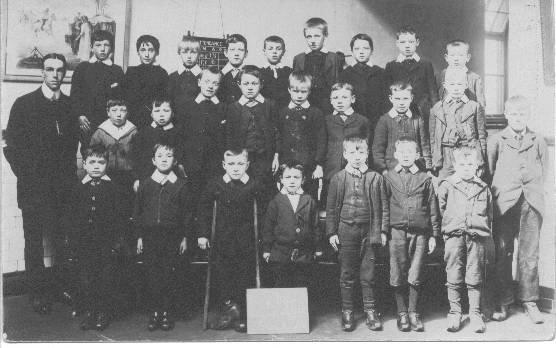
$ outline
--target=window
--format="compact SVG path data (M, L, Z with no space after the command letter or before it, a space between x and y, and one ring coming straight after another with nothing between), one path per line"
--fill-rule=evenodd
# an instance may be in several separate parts
M495 118L502 115L507 91L507 40L508 26L509 0L485 0L485 79L484 83L485 87L486 106L485 115Z

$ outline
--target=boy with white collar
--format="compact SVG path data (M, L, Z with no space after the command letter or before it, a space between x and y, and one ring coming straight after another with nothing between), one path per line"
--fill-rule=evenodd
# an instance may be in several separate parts
M222 164L226 174L209 181L200 199L198 208L199 216L198 244L201 249L214 248L212 252L213 272L214 277L211 287L216 293L217 302L222 313L218 321L210 326L215 329L225 329L233 327L237 332L246 332L246 289L255 287L255 249L254 220L254 200L259 198L259 194L261 187L257 180L250 177L246 172L249 166L248 153L245 149L238 150L232 149L224 153ZM215 240L210 240L213 208L215 200L217 205L216 212L216 223ZM261 209L259 204L259 215Z
M200 42L196 38L189 36L184 36L178 44L177 52L179 56L179 63L176 71L172 72L169 76L168 81L168 94L172 102L176 121L178 124L187 109L188 103L196 98L199 93L198 80L202 71L198 63L200 48Z
M247 56L247 41L245 37L240 34L231 34L226 41L225 55L228 60L228 62L223 68L221 72L222 76L221 84L217 97L218 95L219 100L227 105L236 101L241 97L242 93L239 87L240 77L240 73L244 65L244 61Z
M141 181L139 185L136 197L133 221L134 221L137 235L137 253L144 253L144 262L147 269L148 286L151 297L149 305L151 313L147 327L150 332L159 328L165 331L171 330L174 325L173 318L168 314L175 300L177 282L175 278L175 274L172 270L176 263L178 254L183 254L188 248L188 242L191 231L191 223L193 202L189 183L184 179L178 177L173 171L176 164L175 148L170 144L159 143L154 146L152 161L156 168L151 177Z
M81 62L76 68L72 77L70 98L72 102L72 112L79 124L80 130L81 153L84 154L85 149L89 146L91 136L105 119L106 115L106 102L110 99L117 99L122 98L123 91L121 86L124 79L124 73L121 67L113 63L111 56L114 40L113 36L109 31L100 30L94 32L91 39L93 55L89 61Z
M397 31L397 35L396 45L400 53L396 59L388 63L385 68L386 80L386 86L390 86L393 82L403 81L409 84L413 87L413 93L415 97L414 102L418 108L421 115L428 119L431 107L438 101L438 88L437 90L433 66L431 62L421 57L415 52L420 43L419 37L415 29L410 26L405 26Z
M292 71L291 68L282 64L281 60L286 50L285 43L282 37L273 35L266 38L264 42L264 47L263 51L268 63L261 69L263 87L260 93L267 98L275 101L278 109L280 109L286 106L290 100L290 97L288 91L288 78Z

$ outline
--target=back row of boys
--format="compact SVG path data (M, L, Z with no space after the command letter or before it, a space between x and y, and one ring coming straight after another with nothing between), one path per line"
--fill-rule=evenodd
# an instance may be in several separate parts
M379 173L400 172L401 154L395 155L397 142L405 137L413 140L423 170L436 171L443 180L454 173L455 148L465 145L477 150L478 166L486 171L486 131L480 77L466 69L465 64L469 59L468 44L459 41L448 44L446 58L450 67L442 74L444 99L439 103L432 65L414 53L419 43L415 30L405 27L397 33L400 56L388 64L385 71L369 63L373 47L371 38L361 33L352 38L351 47L357 64L341 72L343 63L337 55L322 48L328 27L322 19L314 18L307 21L304 32L310 50L294 58L294 74L279 65L284 49L284 40L272 36L265 41L265 52L270 64L264 69L242 65L248 49L246 41L241 35L232 35L227 41L226 55L230 63L222 70L223 78L214 70L201 71L196 61L200 44L191 38L184 39L177 50L185 63L167 79L163 69L153 64L159 49L158 40L146 35L138 40L137 49L143 65L129 68L126 77L108 58L112 40L94 40L91 62L79 65L74 74L71 95L82 129L82 144L106 143L107 136L119 143L121 138L133 133L133 123L126 122L121 103L108 104L109 120L103 121L106 104L99 103L99 93L109 97L122 87L134 121L143 131L139 135L173 128L167 109L174 105L176 122L185 133L182 160L178 160L193 183L194 196L202 190L208 173L216 174L223 148L247 148L251 172L268 192L262 201L270 201L272 182L271 170L276 172L280 163L296 160L304 165L304 176L316 179L324 176L326 184L344 167L344 159L350 162L350 154L343 140L355 135L371 138L368 134L373 134L373 165ZM341 223L331 230L344 226L345 230L331 235L330 244L342 243L343 253L360 252L360 247L350 248L349 235L368 228L369 218L373 227L381 220L367 211L361 216L359 208L374 199L372 180L359 182L365 166L347 166L353 173L353 187L332 183L332 197L337 194L336 185L350 198L348 208L335 211L329 207L335 199L328 195L328 211ZM491 201L483 182L472 175L452 184L473 202L483 199ZM354 326L348 297L353 281L346 274L341 282L343 305L343 328L349 330ZM408 318L403 296L400 291L398 326L422 330L422 325L414 307L409 309L413 315ZM403 250L409 242L425 249L424 241L402 229L396 245ZM457 295L462 282L474 290L482 280L464 279L459 272L453 282L458 288L448 294ZM118 147L110 156L113 178L121 174L117 167L118 156L126 152ZM380 323L370 309L375 304L369 301L368 324L371 329L380 327ZM161 92L170 91L172 103L162 100L150 104ZM479 231L490 232L489 220L477 220ZM392 109L386 113L385 86L389 86ZM453 220L455 236L469 228ZM315 181L307 180L306 190L316 197ZM537 200L526 198L534 212L541 211ZM472 213L473 217L491 214L487 203L482 212ZM479 233L470 233L471 239L457 242L470 245ZM401 272L409 266L406 261L396 260ZM142 178L123 175L122 183ZM456 315L459 300L449 299ZM346 207L345 196L338 199L338 207ZM416 293L409 293L410 305L415 305ZM485 330L481 320L477 319L477 331ZM456 269L461 260L447 259ZM460 324L458 319L448 326L457 330ZM384 224L376 228L380 237L385 228ZM419 171L414 165L405 168L408 172ZM419 287L419 279L414 279L413 292ZM356 145L352 152L367 153ZM370 244L384 243L382 236ZM274 104L278 104L280 112L274 115ZM199 244L206 247L207 241L200 238ZM225 114L219 103L221 99L226 108ZM322 119L322 112L327 113L326 124ZM218 146L222 139L228 140L224 146ZM341 259L345 261L353 257L346 254ZM107 85L99 90L99 81ZM135 140L139 146L148 142ZM433 238L427 246L434 248ZM410 183L402 178L403 187ZM347 264L346 272L354 272ZM145 173L152 174L152 166ZM472 300L478 306L478 297ZM523 134L519 146L523 147ZM373 302L372 294L366 294ZM467 166L473 168L472 160Z

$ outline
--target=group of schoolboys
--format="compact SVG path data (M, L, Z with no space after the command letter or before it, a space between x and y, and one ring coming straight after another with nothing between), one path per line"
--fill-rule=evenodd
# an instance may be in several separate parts
M367 327L372 330L382 330L382 318L377 308L375 262L379 248L388 245L390 257L390 280L398 313L397 326L402 331L425 330L417 303L423 287L424 258L435 249L441 237L444 242L449 304L448 331L459 331L462 319L461 297L466 287L472 328L477 332L485 332L480 299L484 276L486 239L495 237L499 307L493 318L504 321L514 300L510 285L513 239L519 235L519 299L534 323L543 321L534 302L538 299L538 242L543 210L543 180L546 167L546 146L542 138L526 127L530 107L524 97L510 97L505 106L509 126L487 142L484 111L485 102L480 77L465 67L470 58L468 43L459 40L448 43L445 57L449 67L441 73L441 89L437 89L432 64L415 53L420 41L414 29L405 26L396 35L400 55L383 69L370 63L374 43L366 33L354 36L350 44L355 63L344 70L340 57L323 46L329 28L324 20L314 17L305 22L304 33L309 49L294 58L292 69L281 64L286 45L279 36L268 36L263 45L268 64L264 69L244 64L248 41L238 33L227 37L225 53L229 63L220 71L198 67L199 41L185 36L177 48L182 64L170 75L155 63L160 47L157 39L147 34L137 39L137 51L142 64L124 71L109 59L114 40L106 31L95 32L92 40L93 58L79 65L73 75L71 95L74 113L79 121L85 178L75 189L68 210L67 226L82 263L80 298L86 315L81 327L103 329L108 325L112 297L110 287L111 252L127 223L132 222L137 253L143 253L151 297L148 330L173 328L170 310L175 294L173 275L175 256L191 249L195 237L200 249L212 248L214 272L212 287L221 306L221 319L213 327L246 331L245 289L254 286L255 258L254 216L261 215L262 258L269 264L277 287L308 286L312 262L323 253L324 239L318 227L318 179L322 179L321 206L326 208L326 238L339 255L343 331L355 329L354 288L360 282ZM491 189L481 178L492 179ZM278 174L280 190L273 179Z

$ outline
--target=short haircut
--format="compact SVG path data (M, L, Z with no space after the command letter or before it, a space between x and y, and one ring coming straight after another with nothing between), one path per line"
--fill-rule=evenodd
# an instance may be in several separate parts
M142 44L148 44L148 43L152 44L152 45L154 49L157 54L159 53L160 45L160 44L159 40L155 37L151 35L142 35L137 39L136 44L136 49L138 52Z
M331 88L331 93L335 91L344 89L350 91L353 96L354 94L354 89L352 85L348 83L342 82L338 82L340 83L335 83Z
M414 35L416 39L419 39L419 37L415 28L409 25L405 25L398 29L398 30L396 33L396 38L399 39L400 35L405 34L407 34Z
M245 148L241 148L239 149L229 149L224 152L223 156L224 160L228 157L233 157L243 155L248 162L249 155L248 157L248 152Z
M284 39L279 36L274 35L267 37L264 41L263 48L266 48L266 43L268 42L277 43L281 44L282 48L284 51L286 50L285 43Z
M299 84L304 83L308 84L310 88L312 84L312 76L309 74L302 71L296 71L291 73L288 79L289 79L289 85L290 87L295 84L297 83Z
M62 61L64 72L67 68L67 64L65 56L61 54L57 53L49 53L42 57L41 64L41 69L44 69L44 64L46 60L50 59L54 59Z
M262 82L260 69L256 66L252 65L247 65L243 67L243 68L239 73L239 75L238 80L241 81L242 77L245 75L251 75L259 79L260 82L261 80Z
M475 147L471 145L462 145L464 146L459 146L455 148L454 148L453 152L454 162L457 163L462 160L469 158L473 159L476 163L478 163L479 157L479 153Z
M214 66L210 66L204 69L203 69L199 77L201 79L203 78L205 74L209 73L215 75L217 75L221 80L222 76L222 75L218 67Z
M323 36L328 37L328 23L323 19L319 17L315 17L308 19L305 23L303 30L304 37L306 34L306 29L313 28L317 28L322 30Z
M396 152L398 149L398 145L405 143L413 143L417 152L418 145L417 147L417 141L413 137L405 135L401 135L396 141L395 144L395 148Z
M97 144L88 147L85 149L83 159L84 163L89 157L94 157L106 159L104 160L108 161L109 159L109 152L107 148L103 145L101 144Z
M91 37L91 47L93 46L95 42L103 41L108 40L112 49L114 46L114 38L113 34L108 31L104 30L96 30L98 31L93 31L93 33Z
M393 83L389 87L391 95L394 91L400 91L407 90L411 92L413 95L413 88L410 83L409 83L405 81L397 81Z
M465 41L460 39L456 39L451 41L446 44L446 53L447 53L449 48L452 47L466 47L466 48L469 54L470 46L470 44L469 43Z
M444 81L447 81L449 77L450 78L453 79L457 78L458 79L465 80L466 83L467 81L467 72L464 70L459 68L447 67L445 72Z
M162 104L167 103L168 103L171 109L173 110L173 105L172 98L167 95L158 95L153 98L151 104L153 108L156 107L160 107Z
M108 110L115 106L126 106L127 108L127 104L125 100L121 99L109 99L106 104L107 111Z
M525 96L521 95L516 95L509 97L506 101L504 105L505 106L505 110L507 110L509 106L518 106L529 107L531 106L530 102Z
M284 173L287 169L295 169L300 171L302 175L302 179L306 178L305 177L305 169L302 163L296 160L288 160L279 166L279 176L281 179Z
M247 51L247 40L243 35L239 34L230 34L226 40L225 44L225 48L228 49L230 44L235 43L243 43L244 45L245 51Z
M343 141L343 151L346 151L346 146L350 144L352 144L356 145L357 150L358 149L364 144L368 151L368 142L367 138L362 135L353 135L355 136L350 136L345 138Z
M176 146L169 142L165 141L160 141L153 146L152 151L152 157L154 158L158 149L166 149L174 154L174 157L178 156L177 155L177 150Z
M371 51L375 50L374 49L373 41L372 39L369 35L362 33L358 33L360 34L357 34L352 38L350 42L350 47L352 51L353 49L353 47L356 40L363 40L368 42L370 46Z
M184 35L180 41L178 43L177 49L177 53L180 54L182 50L187 52L188 51L192 50L199 51L200 49L200 43L198 39L192 36L186 35Z

